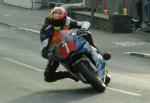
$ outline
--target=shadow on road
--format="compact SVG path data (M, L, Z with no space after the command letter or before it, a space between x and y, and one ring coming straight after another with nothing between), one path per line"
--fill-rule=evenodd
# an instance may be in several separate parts
M57 90L48 90L35 92L31 94L27 95L12 101L8 102L9 103L68 103L74 101L79 101L85 98L91 98L93 96L102 95L102 93L97 93L94 89L90 87L85 87L87 88L73 89Z

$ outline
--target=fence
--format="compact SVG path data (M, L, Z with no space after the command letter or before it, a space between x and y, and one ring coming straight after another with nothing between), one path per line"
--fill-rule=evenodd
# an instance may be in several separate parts
M143 21L146 23L150 24L150 0L145 0L145 2L143 2Z
M107 11L107 14L119 14L119 15L121 14L128 15L132 16L132 18L140 20L138 19L142 18L141 15L142 15L145 21L150 21L149 18L150 20L150 0L86 0L86 2L85 2L87 7L90 8L91 8L91 4L94 2L95 8L97 13L104 13L104 11ZM143 8L142 5L145 5ZM140 13L144 12L143 13L143 14ZM143 10L145 11L142 11Z
M124 9L124 8L128 8L128 12L130 15L136 12L136 8L135 10L136 6L136 4L138 0L95 0L95 4L99 6L96 7L98 13L103 13L104 9L108 9L107 10L109 14L119 13L117 14L122 14ZM87 1L87 4L90 8L90 3L91 2ZM99 4L96 4L97 3Z

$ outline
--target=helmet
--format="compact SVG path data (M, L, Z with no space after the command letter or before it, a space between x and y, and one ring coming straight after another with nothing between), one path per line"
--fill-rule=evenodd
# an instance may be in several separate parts
M67 13L65 9L61 7L55 7L50 13L48 16L48 19L52 20L51 21L51 25L55 28L53 29L59 30L64 27L64 26L66 22Z

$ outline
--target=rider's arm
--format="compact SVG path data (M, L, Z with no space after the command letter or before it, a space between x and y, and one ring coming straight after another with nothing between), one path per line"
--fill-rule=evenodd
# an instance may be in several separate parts
M76 28L88 30L90 26L90 23L87 21L80 21L74 20L69 17L67 17L66 24L69 28L70 29Z
M51 21L50 18L49 20L47 16L44 21L43 27L46 26L51 25Z
M42 57L47 58L48 58L49 48L48 47L49 39L53 38L52 37L52 30L50 25L48 26L43 26L40 32L40 38L42 46L41 51L41 53Z

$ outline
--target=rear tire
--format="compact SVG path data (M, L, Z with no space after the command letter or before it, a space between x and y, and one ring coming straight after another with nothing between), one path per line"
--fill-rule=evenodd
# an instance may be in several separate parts
M90 83L93 88L98 92L104 92L106 87L106 85L104 83L99 77L93 70L92 67L88 62L89 61L81 61L77 63L76 66L77 69L79 73L81 73L87 81L89 83Z
M105 83L105 85L108 85L110 83L111 79L111 77L108 72L106 72Z

